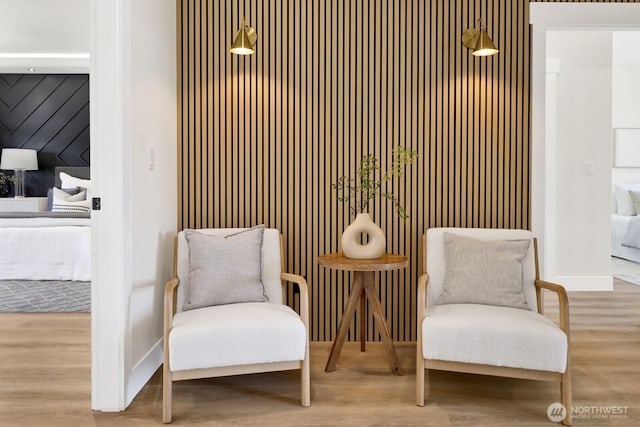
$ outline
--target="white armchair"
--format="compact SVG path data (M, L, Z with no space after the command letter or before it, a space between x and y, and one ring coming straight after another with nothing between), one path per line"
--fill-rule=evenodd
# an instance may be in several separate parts
M561 386L561 400L566 409L566 415L562 422L566 425L571 425L571 400L569 310L567 294L562 286L539 280L537 245L531 233L524 230L446 228L428 229L423 241L423 274L419 277L417 319L417 363L416 404L423 407L426 392L425 387L425 377L430 369L559 382ZM445 276L445 232L484 241L503 240L532 240L522 262L522 288L526 305L524 309L502 306L464 303L440 304ZM559 327L543 315L542 289L554 291L559 299Z
M283 272L283 244L279 232L274 229L264 229L261 257L261 278L268 301L264 302L249 302L211 306L182 311L189 278L189 247L184 231L178 234L175 245L174 278L166 284L164 308L163 423L169 423L172 419L172 381L286 370L301 369L301 406L310 406L309 325L308 289L304 277ZM285 282L297 284L300 294L300 316L282 302ZM200 233L220 236L240 231L239 229L202 229Z

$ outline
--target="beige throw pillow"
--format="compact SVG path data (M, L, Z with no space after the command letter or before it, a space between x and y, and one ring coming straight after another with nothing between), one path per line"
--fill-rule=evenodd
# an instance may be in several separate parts
M445 273L439 304L471 303L528 309L523 289L523 268L522 263L527 254L530 244L530 240L504 240L484 241L449 233L444 233L443 238L444 245Z
M261 278L261 255L264 226L259 226L226 236L212 236L193 230L184 230L189 250L189 285L185 293L185 302L182 310L187 310L217 305L247 302L262 302L267 300Z

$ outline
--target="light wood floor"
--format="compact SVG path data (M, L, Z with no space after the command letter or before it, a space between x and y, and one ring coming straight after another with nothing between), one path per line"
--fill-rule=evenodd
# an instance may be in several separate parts
M545 414L549 404L560 399L557 384L440 372L430 374L431 393L423 409L414 405L415 347L411 343L398 344L399 357L406 375L399 377L390 375L381 345L371 342L366 353L360 353L355 342L346 345L335 372L326 375L323 370L329 351L329 343L311 343L312 382L312 407L299 407L299 377L296 371L183 382L174 384L174 425L202 426L227 425L249 426L294 425L360 425L399 426L422 425L551 426ZM6 314L0 314L0 426L126 426L159 425L161 420L161 377L158 372L125 412L110 414L90 411L90 319L88 314ZM573 378L574 406L628 406L627 418L623 419L573 419L576 426L640 425L640 287L616 282L614 293L578 293L570 295L573 354ZM552 319L556 307L549 299L547 311Z

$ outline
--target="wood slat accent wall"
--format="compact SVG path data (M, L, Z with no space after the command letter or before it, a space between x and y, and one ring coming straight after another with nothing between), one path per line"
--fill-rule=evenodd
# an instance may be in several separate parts
M379 276L379 293L395 340L415 340L415 309L421 235L431 226L529 228L530 122L530 55L529 10L527 1L495 0L372 1L220 0L178 0L178 74L180 91L178 164L179 168L178 229L208 227L246 227L261 223L281 230L287 242L286 269L304 275L310 284L312 340L332 340L349 292L350 275L317 267L317 255L338 250L341 231L351 222L348 206L338 202L330 185L342 175L354 176L359 157L370 152L380 158L383 169L390 164L392 148L400 144L417 151L421 157L404 178L389 184L407 210L410 218L403 224L387 203L375 202L369 211L387 234L387 252L406 254L410 259L409 269ZM474 58L461 42L461 33L482 17L501 54L487 58ZM244 13L259 35L254 56L240 57L227 52ZM375 340L373 319L368 320L368 340ZM356 339L361 332L352 324L349 339ZM296 307L296 296L290 293L289 302Z

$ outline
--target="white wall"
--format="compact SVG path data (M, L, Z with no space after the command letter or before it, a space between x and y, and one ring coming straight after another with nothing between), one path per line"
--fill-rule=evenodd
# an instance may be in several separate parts
M612 128L640 128L640 31L615 31L613 35L612 58ZM612 172L612 179L614 183L635 183L640 182L640 168L614 168Z
M160 365L162 358L162 294L165 282L170 278L172 263L172 245L177 223L176 194L177 189L176 156L177 145L176 114L176 8L174 0L92 0L91 129L92 175L96 196L102 198L102 209L93 215L92 341L92 407L99 411L123 411ZM149 168L149 150L154 152L154 169Z
M640 31L617 31L613 33L612 63L613 67L612 80L612 95L613 99L612 112L612 124L614 128L640 128Z
M131 400L162 362L163 308L163 296L164 286L173 273L173 240L176 234L177 218L177 112L176 7L173 0L134 0L131 4L132 35L131 42L131 104L132 135L131 148L132 164L132 200L130 205L133 224L131 240L133 269L130 320L133 366L148 372L138 377L142 383L130 383L128 389ZM147 354L152 348L154 354Z
M560 61L560 72L557 78L556 212L556 275L559 281L564 280L571 287L571 282L603 279L610 275L610 260L611 138L611 51L612 35L610 31L552 31L547 33L547 56Z

